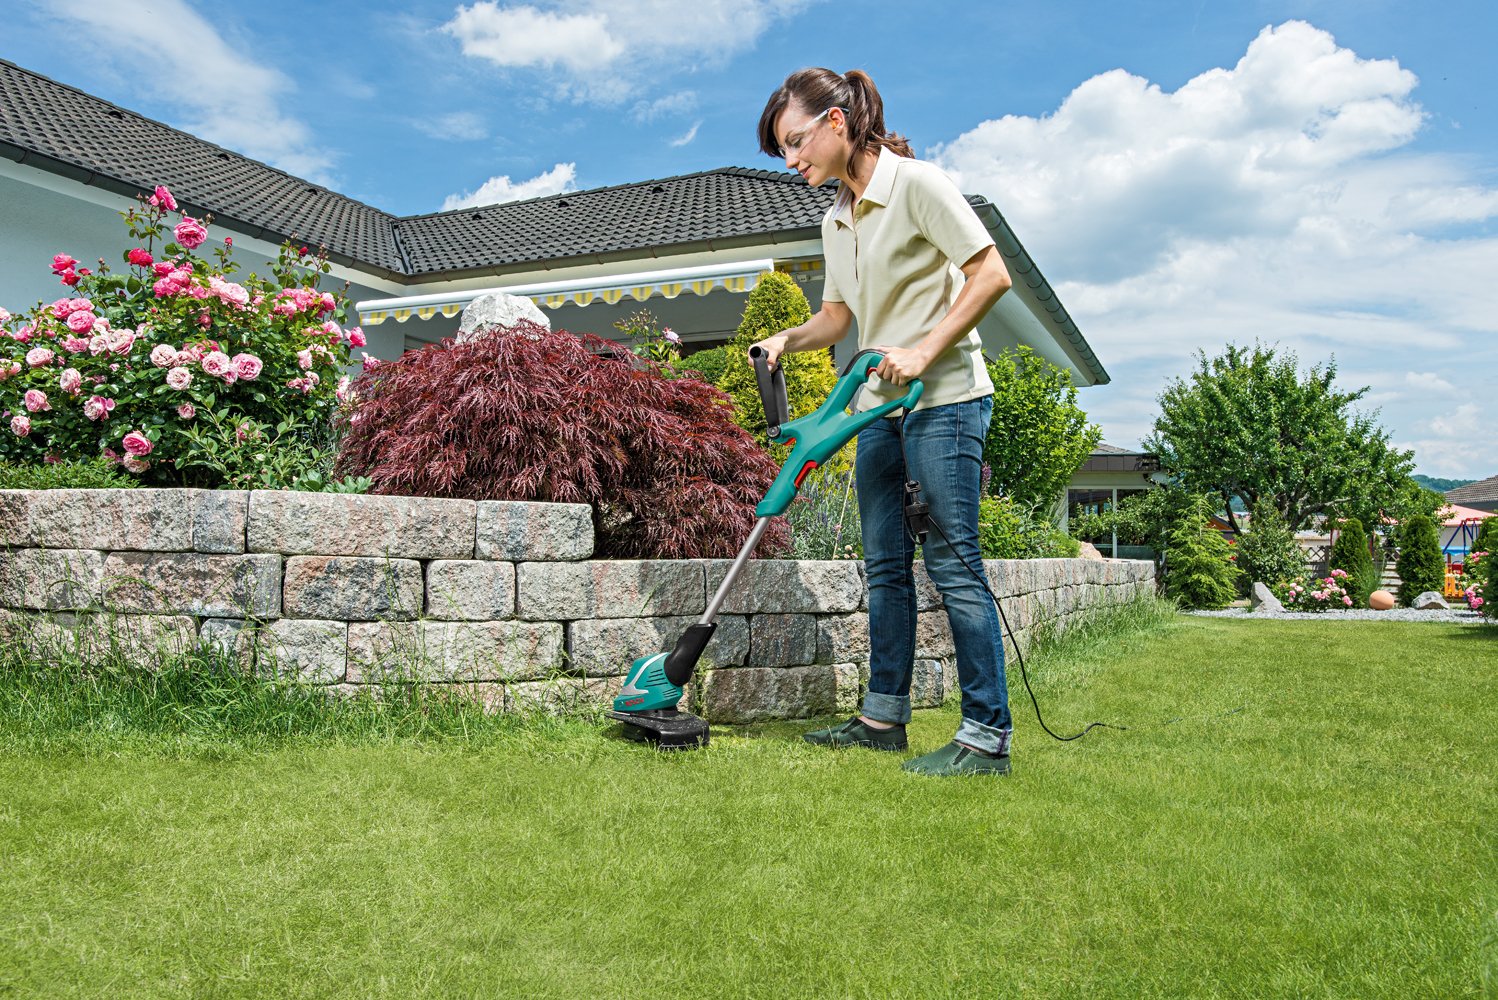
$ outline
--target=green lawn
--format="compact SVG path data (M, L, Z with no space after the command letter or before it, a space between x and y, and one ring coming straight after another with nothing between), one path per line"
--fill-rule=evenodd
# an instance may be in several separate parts
M796 740L801 724L716 732L710 750L662 756L580 721L474 722L418 736L275 731L273 719L249 737L205 732L201 719L140 729L127 711L70 717L58 692L0 677L0 997L999 997L1466 997L1498 990L1498 636L1492 628L1397 623L1251 622L1180 617L1153 633L1056 649L1035 665L1046 719L1060 731L1097 718L1132 726L1063 745L1043 736L1011 667L1019 735L1012 778L952 781L903 775L895 758L864 751L822 752ZM911 753L946 742L958 717L949 710L916 713Z

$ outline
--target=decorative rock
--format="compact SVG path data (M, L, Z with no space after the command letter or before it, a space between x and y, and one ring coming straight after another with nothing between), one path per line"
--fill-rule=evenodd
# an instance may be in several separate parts
M949 624L945 611L920 613L917 617L916 638L916 658L939 659L955 655Z
M1449 606L1440 592L1428 591L1422 593L1415 598L1412 607L1417 610L1448 610Z
M828 714L836 707L838 695L836 676L831 666L816 665L786 668L745 668L711 671L704 675L699 706L704 717L715 722L739 724L775 719L804 718Z
M112 553L103 561L103 603L107 609L124 612L177 613L219 618L248 617L266 619L279 617L281 602L281 558L277 555L219 555L192 553Z
M778 667L810 664L816 657L817 633L816 617L809 615L787 614L760 614L750 618L750 643L747 664L752 667Z
M248 549L253 552L405 558L412 559L471 559L475 545L475 502L470 500L258 490L250 493L247 533Z
M1385 590L1376 590L1370 593L1368 604L1371 609L1381 611L1393 609L1396 602L1393 594Z
M489 621L514 617L516 608L516 573L513 563L468 560L464 561L435 560L428 564L426 572L425 612L428 617L441 620L466 620Z
M513 621L479 622L358 622L349 625L349 681L354 682L411 680L466 681L540 680L558 672L563 666L563 627L556 622L532 623Z
M1102 561L1104 558L1096 547L1090 542L1081 541L1079 544L1079 554L1081 559Z
M519 618L542 621L566 621L596 618L628 618L701 613L706 607L703 567L698 561L594 561L575 563L520 563L517 568L517 610Z
M60 610L87 608L99 604L105 561L103 552L75 549L21 549L0 552L0 604L13 608Z
M463 311L455 341L460 344L472 341L480 331L492 328L508 328L520 321L530 321L546 329L551 329L550 319L530 298L499 292L491 292L474 299Z
M1261 582L1254 582L1252 590L1250 604L1252 610L1262 610L1268 613L1277 613L1285 610L1281 601L1275 596L1267 585Z
M681 634L699 619L692 617L609 619L576 621L567 625L569 671L589 677L620 675L626 672L637 658L659 652L669 652ZM750 633L748 618L721 614L716 620L717 627L699 662L699 669L739 666L745 663L749 655Z
M344 621L413 619L421 611L423 600L423 577L420 563L413 560L331 556L293 556L286 560L283 596L283 615L290 618L335 619Z
M513 501L478 501L476 506L477 526L474 556L480 560L531 561L569 561L586 559L593 554L594 536L591 507L586 504L521 502Z
M163 489L115 489L8 491L7 503L0 504L0 544L29 545L44 548L74 548L108 550L182 551L191 549L192 495L200 491ZM16 523L17 516L24 518L23 523Z
M263 626L236 620L211 619L205 622L199 639L203 644L217 649L254 668L259 675L316 684L336 684L345 680L349 627L346 622L299 619L282 619Z
M863 596L864 586L860 563L851 561L771 560L750 560L725 600L723 611L750 614L769 613L837 613L857 610ZM705 560L707 594L715 593L731 565L731 560Z

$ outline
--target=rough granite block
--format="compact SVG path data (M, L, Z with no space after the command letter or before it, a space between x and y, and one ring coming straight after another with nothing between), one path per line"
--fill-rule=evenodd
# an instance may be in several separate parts
M809 665L816 659L817 643L817 622L815 616L803 614L759 614L750 617L750 646L747 664L752 667L775 667Z
M199 638L200 642L233 656L242 665L253 668L260 675L317 684L338 684L346 679L348 625L344 622L301 619L283 619L267 624L257 624L238 619L211 619L204 622Z
M910 696L912 706L918 708L940 707L943 703L945 695L945 679L943 667L943 661L934 659L916 659L913 666Z
M53 658L64 653L94 664L124 661L133 666L158 667L167 661L191 652L197 641L197 628L193 619L186 616L123 615L94 611L79 612L7 613L8 625L4 637L7 642L16 642L39 658Z
M515 562L534 561L570 561L587 559L593 554L594 536L591 505L583 504L506 501L478 501L476 511L476 544L473 554L476 558Z
M858 711L862 706L863 686L860 668L857 663L840 663L832 665L835 680L836 696L835 711L840 715L848 715Z
M250 552L432 559L470 559L474 550L475 502L468 500L256 490L249 495L247 542Z
M491 621L514 618L516 607L516 573L514 564L507 562L434 560L426 566L425 611L427 616L434 619Z
M402 680L473 681L540 680L561 671L564 666L563 627L557 623L534 623L515 621L473 622L447 622L429 620L412 622L358 622L349 624L349 682Z
M706 608L703 565L698 561L632 560L561 563L522 563L517 566L517 613L520 618L536 621L569 621L603 618L625 618L701 614Z
M281 606L281 558L276 555L220 555L193 553L114 553L104 559L102 591L104 607L121 612L175 613L222 618L252 617L262 619L279 618Z
M70 610L98 606L106 555L98 550L60 549L26 549L0 550L0 606L42 610Z
M286 560L282 604L284 616L291 618L324 619L349 621L406 620L415 618L420 612L423 600L423 576L421 563L406 559L334 556L293 556Z
M857 612L852 614L832 616L818 616L817 621L817 636L816 663L833 663L867 661L870 652L868 612Z
M864 586L861 562L830 560L750 560L727 596L723 608L724 612L748 614L769 613L839 613L857 610L863 597ZM716 592L731 565L732 560L703 560L706 576L706 591L709 596Z
M701 676L700 712L710 721L737 724L776 719L807 718L831 713L838 705L838 679L833 667L828 664L783 668L751 667L710 671Z
M194 490L191 536L192 549L199 552L227 554L237 554L246 552L246 530L248 513L249 491Z
M520 681L506 685L506 711L525 713L541 713L555 715L572 715L610 705L622 686L622 677L584 678L562 677L539 681Z
M0 544L23 544L46 548L153 551L183 551L191 549L193 495L206 491L174 489L113 489L79 490L62 489L34 491L5 491L0 506Z
M570 623L566 626L570 653L569 672L591 677L620 675L628 671L635 659L659 652L669 652L686 629L699 619L693 617L658 617L585 620ZM721 615L716 620L717 627L699 662L701 669L744 665L749 653L749 620L743 616Z
M916 639L916 654L917 658L938 659L955 655L948 619L945 611L921 612L917 616Z

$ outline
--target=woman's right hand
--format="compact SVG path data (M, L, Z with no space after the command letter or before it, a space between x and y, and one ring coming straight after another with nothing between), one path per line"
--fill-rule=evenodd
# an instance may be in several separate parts
M769 367L772 371L777 366L779 357L785 352L788 342L788 333L783 331L751 345L751 349L758 348L764 353ZM751 355L750 360L752 366L753 360Z

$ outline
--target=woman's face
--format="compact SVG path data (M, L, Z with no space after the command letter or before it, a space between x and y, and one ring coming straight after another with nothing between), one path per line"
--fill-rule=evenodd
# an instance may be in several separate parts
M800 173L811 186L819 185L834 177L847 161L849 150L845 138L845 119L842 109L834 107L819 113L809 111L794 101L776 119L775 134L783 151L787 167Z

